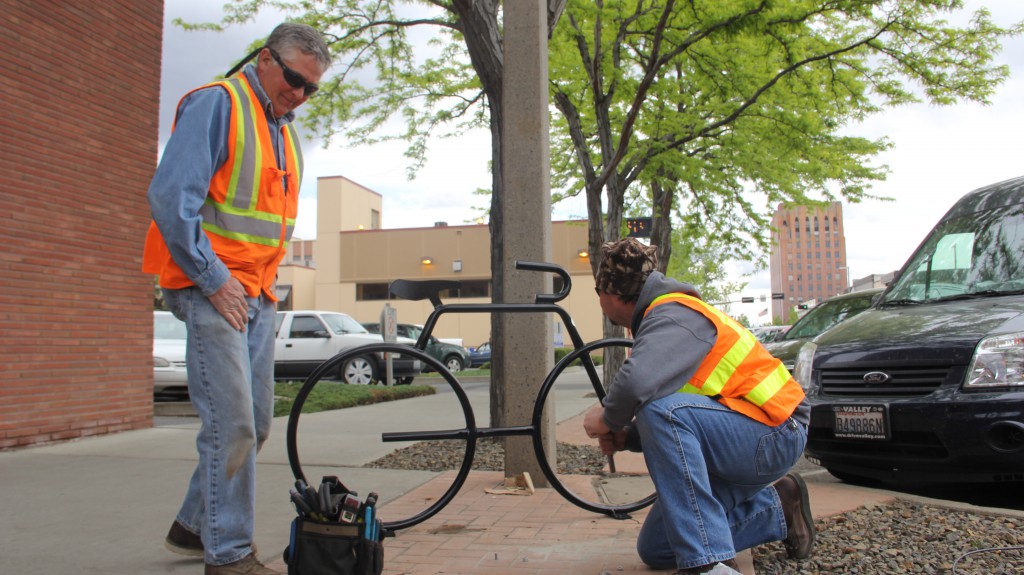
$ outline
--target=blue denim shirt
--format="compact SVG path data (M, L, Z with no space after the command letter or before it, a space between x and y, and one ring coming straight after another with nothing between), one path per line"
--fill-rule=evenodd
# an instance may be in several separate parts
M165 148L147 194L153 218L175 262L206 296L213 294L230 278L230 272L213 250L210 241L201 227L202 219L198 212L207 196L211 179L227 158L231 107L230 96L223 88L214 87L196 91L186 96L179 105L174 130ZM244 72L264 109L271 130L270 137L280 167L285 164L280 127L294 120L293 112L277 118L273 112L273 106L258 78L254 65L245 66Z

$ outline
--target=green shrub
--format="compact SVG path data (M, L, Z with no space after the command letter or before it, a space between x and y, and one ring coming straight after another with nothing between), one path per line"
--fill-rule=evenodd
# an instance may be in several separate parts
M393 386L389 387L378 385L350 385L336 382L322 381L312 388L303 405L302 413L311 413L408 398L436 393L435 388L428 386ZM294 400L302 386L302 382L277 382L275 386L274 416L281 416L290 414Z

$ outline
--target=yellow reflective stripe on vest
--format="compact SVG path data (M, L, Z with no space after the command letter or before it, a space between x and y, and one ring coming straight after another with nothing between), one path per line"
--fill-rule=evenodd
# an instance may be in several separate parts
M240 241L277 247L281 243L282 219L280 215L244 210L233 210L227 206L219 205L207 199L199 210L199 214L203 217L203 229L224 237ZM295 224L295 218L288 218L286 222L286 237L291 237Z
M291 122L285 126L288 137L284 138L286 144L291 151L291 157L296 158L296 176L295 181L301 186L302 177L304 170L304 160L298 145L298 134ZM298 193L298 190L289 190L289 192Z
M741 333L740 338L719 361L704 384L705 394L710 395L719 395L728 381L735 373L738 367L748 355L756 344L756 338L752 336L746 337Z
M757 342L756 338L747 330L737 329L738 325L734 320L717 309L708 305L698 298L690 298L692 302L699 305L708 313L713 315L720 321L735 331L740 336L738 340L721 359L701 388L686 383L679 391L689 393L695 393L710 396L719 395L740 364L755 346ZM677 294L665 294L653 300L652 305L663 299L669 298L676 299Z
M231 96L234 119L236 128L235 148L235 158L225 203L239 209L254 209L257 201L257 191L260 184L262 164L262 153L249 91L240 77L227 78L223 84Z
M780 364L768 377L744 395L745 399L758 406L762 406L769 400L784 386L791 376L784 366Z
M703 386L699 388L689 383L685 384L679 391L683 392L711 396L720 395L730 379L736 372L739 366L747 357L757 344L756 337L730 317L716 308L708 305L700 299L682 294L671 293L660 296L654 299L649 307L653 307L662 300L669 299L676 300L682 297L688 297L691 302L698 305L705 310L708 314L713 315L722 323L738 334L738 339L721 358L711 371ZM761 406L772 394L768 394L759 402L751 402ZM765 384L761 383L753 391L760 390ZM776 391L782 385L774 387Z

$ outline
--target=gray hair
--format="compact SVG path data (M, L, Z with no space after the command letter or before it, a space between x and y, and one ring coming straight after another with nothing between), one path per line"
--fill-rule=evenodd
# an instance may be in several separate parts
M295 49L305 54L314 56L321 68L321 72L325 72L330 67L332 58L328 47L321 34L314 28L305 24L290 22L286 22L277 26L270 35L265 46L279 53L289 53Z

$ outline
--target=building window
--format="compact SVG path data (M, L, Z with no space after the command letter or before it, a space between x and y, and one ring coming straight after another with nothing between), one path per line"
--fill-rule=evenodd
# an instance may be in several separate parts
M381 228L381 216L380 211L371 208L370 221L370 229L376 230Z
M462 281L460 292L456 297L467 298L474 298L491 297L491 284L490 280L470 280L468 281Z
M389 283L369 283L365 284L357 284L356 289L356 301L365 301L388 300L390 297L388 286L389 288Z

